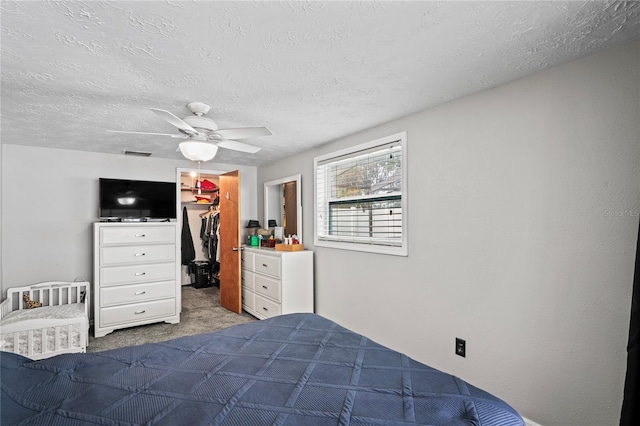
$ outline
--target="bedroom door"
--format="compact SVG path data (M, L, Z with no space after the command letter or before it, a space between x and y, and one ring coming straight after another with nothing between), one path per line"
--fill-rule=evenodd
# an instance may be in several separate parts
M220 303L222 307L239 314L242 312L241 285L241 253L238 249L241 241L240 228L240 180L239 171L234 171L220 176L220 230L221 236L220 243L220 269L219 273L220 283Z

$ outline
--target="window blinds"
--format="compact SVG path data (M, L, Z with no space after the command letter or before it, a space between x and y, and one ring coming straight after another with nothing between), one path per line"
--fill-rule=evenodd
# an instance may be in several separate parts
M361 244L391 246L401 246L403 242L402 180L403 172L402 141L398 139L322 159L316 163L316 189L317 239L323 241L341 241Z

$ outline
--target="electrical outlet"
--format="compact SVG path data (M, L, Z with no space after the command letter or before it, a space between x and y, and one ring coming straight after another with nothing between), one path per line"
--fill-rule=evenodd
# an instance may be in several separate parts
M456 355L458 355L462 357L466 357L466 341L460 338L456 338L456 342L455 351Z

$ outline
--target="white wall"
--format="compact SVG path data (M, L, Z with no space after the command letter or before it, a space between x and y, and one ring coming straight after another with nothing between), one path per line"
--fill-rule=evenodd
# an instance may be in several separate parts
M98 178L103 177L176 182L177 168L191 168L193 163L186 161L104 154L55 149L17 146L4 144L2 148L2 219L2 272L1 278L3 297L7 288L47 280L72 280L82 278L92 281L92 224L98 220ZM208 163L202 167L225 171L240 170L241 188L241 216L243 223L257 216L256 168L214 163Z
M638 41L563 66L338 140L316 149L258 169L258 183L301 172L306 246L315 250L316 312L426 363L458 376L505 399L525 417L543 425L618 425L622 401L640 194L640 58ZM404 130L408 131L409 257L397 257L313 247L313 157ZM454 337L467 339L467 358L454 355Z

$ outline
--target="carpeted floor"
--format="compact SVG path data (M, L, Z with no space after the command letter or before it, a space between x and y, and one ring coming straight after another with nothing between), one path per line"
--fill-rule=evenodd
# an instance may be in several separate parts
M220 295L218 287L212 287L197 289L192 286L182 286L182 307L181 320L179 324L168 324L164 322L117 330L103 337L97 338L93 337L93 330L90 331L90 337L87 352L95 352L122 347L162 341L184 336L198 334L217 330L234 325L258 320L245 312L239 315L221 307L219 300Z

